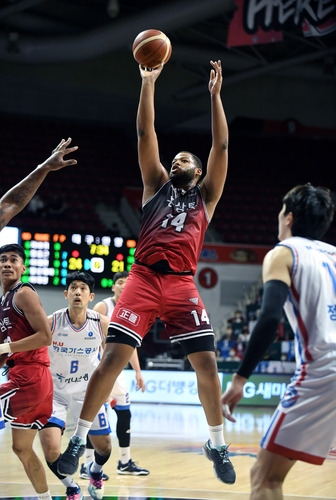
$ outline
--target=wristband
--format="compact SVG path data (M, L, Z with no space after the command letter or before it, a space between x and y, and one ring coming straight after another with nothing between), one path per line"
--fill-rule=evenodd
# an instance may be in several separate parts
M11 353L10 343L6 342L7 343L0 344L0 355L2 354L6 354Z

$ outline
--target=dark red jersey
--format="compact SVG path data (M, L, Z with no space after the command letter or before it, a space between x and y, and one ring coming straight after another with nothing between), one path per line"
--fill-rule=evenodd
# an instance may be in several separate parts
M200 187L196 186L188 191L173 187L171 181L167 181L152 198L144 204L141 225L135 257L137 262L150 266L160 261L166 260L172 270L179 273L189 271L195 274L197 264L203 244L205 232L209 224L209 219Z
M15 295L22 286L29 286L35 291L33 287L29 284L23 284L22 282L18 282L11 290L1 297L0 314L0 328L3 338L10 342L13 342L29 336L35 333L23 313L17 306L15 302ZM39 363L48 366L50 365L48 351L48 347L43 347L25 352L14 353L10 353L7 358L16 365L21 364Z

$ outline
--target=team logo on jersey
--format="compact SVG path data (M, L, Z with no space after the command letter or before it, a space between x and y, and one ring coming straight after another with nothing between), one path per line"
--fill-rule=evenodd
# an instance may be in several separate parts
M118 310L117 317L126 321L130 323L135 326L139 324L140 318L141 317L137 314L127 309L123 309L123 308Z
M190 210L195 210L197 206L197 191L193 190L188 191L188 192L180 188L175 188L173 187L170 195L170 199L167 200L168 204L168 207L174 207L175 211L179 213L184 212ZM187 192L187 196L185 198L184 196Z
M189 298L189 301L195 304L196 305L198 305L198 297L194 297L196 298Z
M298 394L296 389L292 387L287 387L286 391L281 402L281 403L284 408L288 408L294 405L296 402L298 398Z
M56 376L58 380L58 382L61 382L69 384L72 383L78 383L83 381L88 382L89 378L89 374L87 373L84 374L79 376L71 376L67 377L60 373L56 373Z
M3 332L7 331L11 324L9 318L10 317L6 317L1 320L0 321L0 331Z

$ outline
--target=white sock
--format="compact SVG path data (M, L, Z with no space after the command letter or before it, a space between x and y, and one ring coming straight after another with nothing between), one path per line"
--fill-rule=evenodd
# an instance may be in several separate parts
M44 493L37 494L37 496L38 500L52 500L52 498L49 490Z
M77 424L74 435L82 439L86 445L86 438L89 431L91 427L92 423L83 419L79 418Z
M209 430L211 443L214 448L219 447L225 445L225 441L223 431L223 424L219 424L221 425L213 426L209 426Z
M92 462L94 461L94 449L90 448L86 448L85 454L85 458L84 462L86 466L87 465Z
M102 466L96 463L96 461L93 461L93 462L90 468L90 472L95 473L97 473L101 471L102 470Z
M130 447L119 447L119 458L121 463L125 465L126 464L128 463L131 457L130 456Z
M77 484L71 476L67 476L67 477L61 480L62 483L66 488L71 487L75 487L79 486Z

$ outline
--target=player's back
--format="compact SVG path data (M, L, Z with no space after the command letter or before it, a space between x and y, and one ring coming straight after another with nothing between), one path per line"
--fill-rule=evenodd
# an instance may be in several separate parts
M293 265L291 275L291 287L290 300L285 303L285 311L296 336L299 360L304 361L311 361L319 358L330 357L335 360L336 354L336 248L326 243L298 237L291 237L279 244L289 247L292 251L293 257Z

